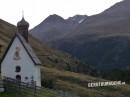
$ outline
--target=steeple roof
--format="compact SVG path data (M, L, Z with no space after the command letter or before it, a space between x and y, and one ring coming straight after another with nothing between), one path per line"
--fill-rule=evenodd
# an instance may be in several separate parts
M29 27L29 23L24 19L24 16L21 20L21 22L20 20L17 24L18 27L22 26L26 26Z

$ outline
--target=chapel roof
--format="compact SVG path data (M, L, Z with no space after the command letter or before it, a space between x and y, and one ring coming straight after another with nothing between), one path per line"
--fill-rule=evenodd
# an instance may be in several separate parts
M20 35L22 34L16 33L10 42L7 49L6 50L2 58L0 63L2 63L2 62L4 59L8 51L16 37L19 39L26 51L29 56L32 60L35 65L41 65L41 62L34 52L32 48L29 44L30 43L27 43L25 39Z
M37 57L29 43L27 43L23 37L20 35L22 34L16 33L16 37L17 35L18 37L23 44L24 47L29 55L35 63L37 65L41 64L41 63L38 57Z

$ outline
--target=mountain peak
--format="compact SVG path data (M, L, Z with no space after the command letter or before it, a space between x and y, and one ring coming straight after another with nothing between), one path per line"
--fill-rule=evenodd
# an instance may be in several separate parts
M61 17L61 16L54 14L49 16L43 21L46 22L64 22L65 21L64 18Z
M72 17L69 17L67 20L71 22L81 23L89 16L85 15L76 15Z

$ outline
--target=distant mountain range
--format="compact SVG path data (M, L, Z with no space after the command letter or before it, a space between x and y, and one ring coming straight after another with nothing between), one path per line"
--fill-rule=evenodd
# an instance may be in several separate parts
M87 17L86 15L80 16L82 15L77 15L73 17L71 17L67 19L66 20L59 16L55 14L53 15L48 16L43 22L42 22L32 30L31 31L32 35L41 40L42 41L49 42L49 43L62 37L63 37L68 34L72 32L78 25L84 21Z
M52 15L48 17L40 24L31 30L31 34L42 41L47 43L52 47L71 53L72 55L77 57L84 62L88 64L94 65L99 70L105 71L109 70L120 69L128 69L130 66L130 7L130 0L125 0L123 1L118 3L101 13L96 15L91 16L81 15L77 15L73 17L71 17L67 19L66 20L61 17L56 15Z

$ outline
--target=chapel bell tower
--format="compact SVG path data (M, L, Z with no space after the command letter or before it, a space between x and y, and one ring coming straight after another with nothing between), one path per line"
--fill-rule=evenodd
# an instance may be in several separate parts
M28 41L28 33L29 23L26 21L25 20L23 16L22 19L22 20L17 23L17 27L18 33L19 33L23 36L27 43Z

